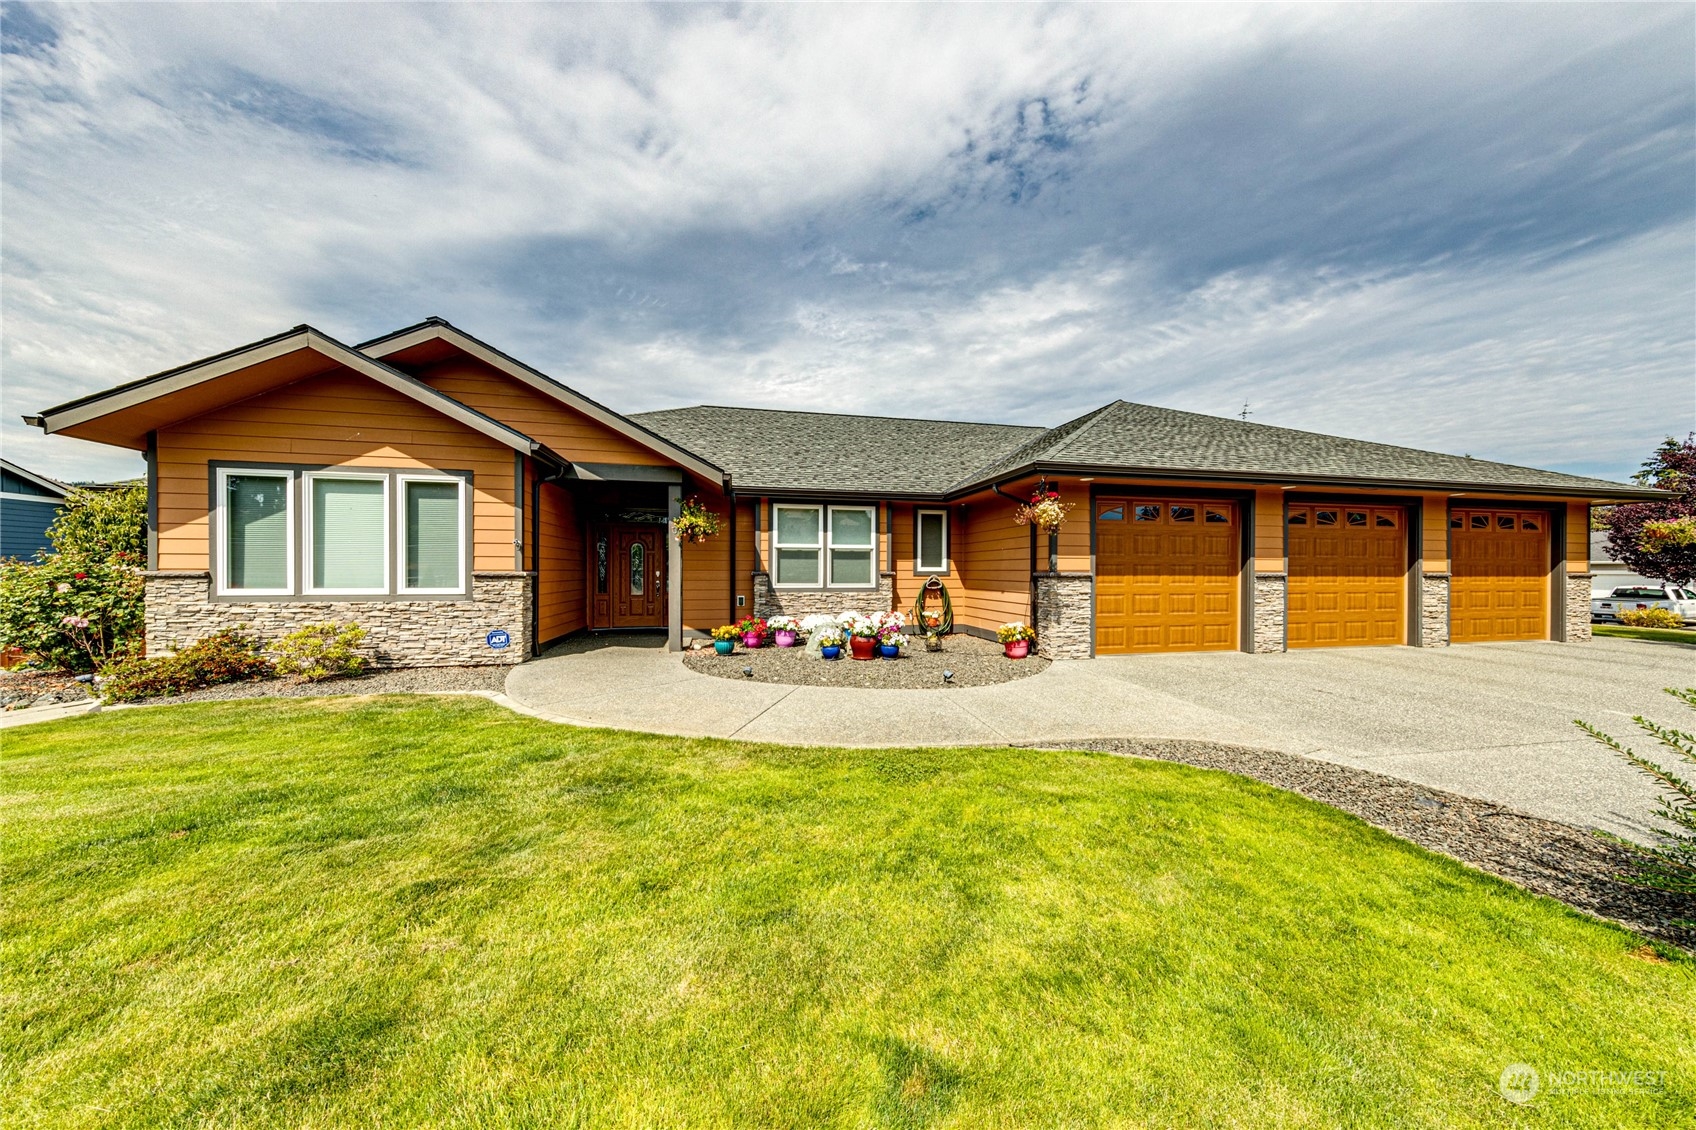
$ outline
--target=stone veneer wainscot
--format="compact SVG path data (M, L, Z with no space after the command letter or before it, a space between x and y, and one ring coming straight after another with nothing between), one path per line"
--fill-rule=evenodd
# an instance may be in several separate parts
M1254 576L1254 604L1252 621L1253 652L1258 653L1270 653L1286 651L1287 574L1280 572L1257 572Z
M470 599L335 601L309 600L209 600L211 580L207 572L160 571L146 574L145 619L149 654L165 654L224 629L245 625L263 640L272 641L308 623L355 622L366 631L365 649L377 666L511 665L528 658L532 573L474 572ZM503 649L490 648L485 637L495 628L507 631L510 643Z
M759 571L752 574L755 615L765 620L777 614L799 618L817 614L838 614L849 611L869 613L892 610L894 573L882 572L876 589L778 589L773 587L768 572Z
M1420 577L1420 642L1423 647L1441 647L1450 645L1449 615L1450 611L1450 573L1425 572Z
M1036 594L1035 623L1037 655L1049 659L1088 659L1093 653L1093 579L1088 572L1042 572L1035 575Z
M1590 642L1593 637L1591 614L1592 585L1594 573L1569 573L1566 578L1565 625L1565 642Z

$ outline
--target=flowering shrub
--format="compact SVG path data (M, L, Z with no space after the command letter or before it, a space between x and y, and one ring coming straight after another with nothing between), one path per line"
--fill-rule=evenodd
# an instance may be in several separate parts
M707 510L698 497L692 496L682 503L679 515L672 523L674 533L680 542L700 543L719 532L719 519L716 513Z
M286 635L272 647L278 674L298 676L309 683L329 678L358 675L365 670L368 660L358 650L365 637L365 631L356 624L321 623L306 625Z
M802 631L801 622L792 617L786 616L777 616L766 619L765 626L773 632L785 631L798 633Z
M1684 625L1683 617L1670 609L1660 608L1649 608L1621 612L1619 618L1622 624L1634 627L1657 628L1678 628Z
M737 625L724 625L712 628L711 635L715 641L733 641L739 638L741 634Z
M140 648L144 630L144 577L125 553L110 561L93 561L53 553L37 564L13 560L0 562L0 645L18 647L44 665L76 671L95 670Z
M225 629L169 656L153 658L136 657L109 667L101 685L101 693L107 699L120 702L181 693L213 685L261 678L271 673L271 665L262 653L259 640L236 629Z
M1016 523L1023 525L1034 525L1048 532L1058 530L1075 504L1062 501L1060 493L1040 484L1033 492L1029 503L1019 506L1015 514Z
M1001 625L997 630L997 639L1004 644L1021 640L1035 640L1035 631L1023 622L1012 622Z

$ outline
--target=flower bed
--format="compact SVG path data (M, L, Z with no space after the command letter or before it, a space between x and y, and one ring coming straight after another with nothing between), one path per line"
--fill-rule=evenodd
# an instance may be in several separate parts
M1048 661L1033 657L1022 661L1006 660L998 643L960 634L944 638L942 652L930 652L914 645L900 659L851 662L846 655L828 662L802 648L763 648L727 656L716 656L710 648L686 653L683 661L691 670L723 678L748 681L744 668L753 668L752 681L793 685L830 686L894 689L932 689L943 691L953 688L996 684L1034 676L1048 667ZM954 679L945 683L942 672L953 671Z

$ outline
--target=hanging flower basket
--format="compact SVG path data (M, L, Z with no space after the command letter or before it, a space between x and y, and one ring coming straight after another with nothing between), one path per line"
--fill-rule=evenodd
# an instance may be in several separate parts
M672 523L673 531L680 543L702 543L719 532L719 519L717 514L706 509L697 496L692 496L682 503L679 515Z
M1060 528L1074 504L1063 501L1059 492L1049 488L1046 482L1039 482L1028 503L1019 506L1015 513L1016 523L1023 525L1034 525L1048 533L1052 533Z

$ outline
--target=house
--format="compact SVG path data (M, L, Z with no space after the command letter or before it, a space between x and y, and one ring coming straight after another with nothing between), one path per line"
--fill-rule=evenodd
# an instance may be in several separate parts
M69 489L65 484L30 471L8 460L0 459L0 558L32 559L51 549L45 532L55 519Z
M1609 535L1607 531L1590 531L1590 559L1592 571L1592 591L1595 596L1607 596L1615 587L1638 586L1657 586L1665 583L1637 574L1610 552L1607 544Z
M236 623L273 635L305 622L350 618L365 626L382 662L402 664L515 663L575 631L663 629L673 649L740 615L910 608L931 577L947 587L959 629L982 634L1011 619L1035 623L1041 655L1070 659L1110 653L1403 644L1417 646L1509 639L1588 639L1590 505L1660 494L1618 483L1116 401L1054 428L705 406L625 415L599 404L437 318L352 347L307 326L49 409L29 420L43 430L145 452L152 528L146 616L150 647L174 647ZM1015 523L1015 510L1041 481L1075 506L1053 537ZM723 519L718 537L681 545L666 526L691 496Z

